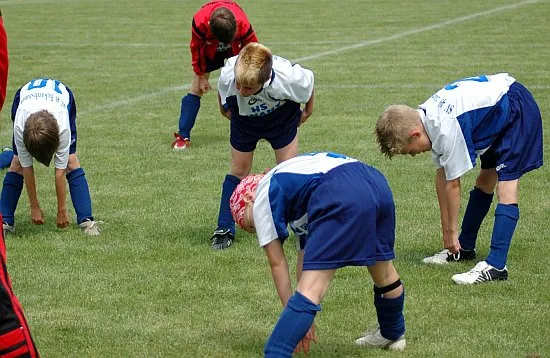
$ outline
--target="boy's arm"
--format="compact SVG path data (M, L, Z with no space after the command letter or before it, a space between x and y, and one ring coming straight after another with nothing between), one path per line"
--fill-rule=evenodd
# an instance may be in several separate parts
M440 209L441 223L443 238L444 248L448 249L451 253L456 253L460 250L460 245L458 241L458 217L460 205L460 192L461 194L460 177L452 180L446 180L444 168L438 168L436 176L436 190Z
M276 239L264 246L265 251L270 265L273 280L275 285L283 307L286 307L288 301L292 295L292 291L288 263L283 249L281 240Z
M315 90L313 87L312 93L310 98L305 104L304 108L303 108L299 125L303 124L311 115L313 111L315 96Z
M31 221L35 224L44 224L44 219L43 214L38 201L37 196L35 179L33 167L31 166L29 167L23 167L23 174L25 186L27 193L28 193L29 203L31 210Z
M201 23L194 17L192 21L192 28L191 35L190 48L192 59L192 64L193 70L197 76L204 75L206 70L205 53L207 44L206 41L206 34L208 30L208 24Z
M66 188L65 177L66 169L61 169L55 168L55 184L57 199L58 206L57 217L56 223L58 228L63 228L68 226L69 222L66 205Z
M226 110L226 109L222 103L221 96L219 92L218 95L218 101L220 112L221 114L229 120L231 120L231 115L230 110Z

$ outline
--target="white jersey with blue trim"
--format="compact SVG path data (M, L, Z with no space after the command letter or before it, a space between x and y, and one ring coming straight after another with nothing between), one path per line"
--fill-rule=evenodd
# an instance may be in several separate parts
M288 60L278 56L273 56L272 76L264 85L260 92L248 97L241 96L236 88L236 84L234 72L235 65L238 55L228 59L221 71L220 77L218 81L218 90L221 100L222 105L226 105L228 97L236 96L239 110L239 115L249 117L262 116L270 113L283 105L287 100L299 103L306 103L311 97L314 85L314 76L312 71L304 68L297 64L293 64Z
M357 160L339 154L325 152L304 154L281 163L266 174L257 187L253 210L254 221L260 246L264 246L276 239L286 239L289 235L287 228L287 222L297 235L302 236L307 235L307 208L311 194L317 186L320 178L332 169L345 164L357 162Z
M33 164L33 158L28 152L23 141L23 133L26 121L30 115L42 110L46 110L54 116L57 121L59 132L60 143L54 157L55 167L59 169L65 169L68 163L69 151L71 139L71 134L69 116L69 110L70 96L68 90L61 82L51 79L33 79L22 87L21 86L19 102L14 120L14 127L13 131L15 144L17 148L18 156L22 167L31 167Z
M483 154L492 144L507 123L509 111L509 102L507 93L511 84L515 82L514 78L505 73L493 75L484 75L462 79L449 84L430 97L426 102L418 107L422 122L432 143L432 159L438 168L444 168L447 181L458 178L474 167L477 156Z

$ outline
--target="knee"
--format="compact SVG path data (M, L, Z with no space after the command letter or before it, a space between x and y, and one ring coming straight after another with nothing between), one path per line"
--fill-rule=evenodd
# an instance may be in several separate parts
M397 280L396 280L389 284L381 287L376 285L376 284L373 286L374 294L378 296L382 296L388 298L393 298L397 297L401 295L403 291L403 286L401 281L398 277Z
M67 173L68 173L75 170L76 169L80 168L80 164L77 156L75 155L77 154L70 154L69 157L67 165Z
M495 186L497 182L497 176L496 171L483 170L476 179L476 183L475 186L480 190L487 194L492 194L494 191Z
M239 179L243 179L245 177L250 173L251 169L251 163L246 163L242 162L240 163L232 163L231 165L229 174L230 174L239 178Z
M11 162L9 169L10 172L14 172L18 174L23 175L23 169L20 162L18 158L18 156L14 156Z

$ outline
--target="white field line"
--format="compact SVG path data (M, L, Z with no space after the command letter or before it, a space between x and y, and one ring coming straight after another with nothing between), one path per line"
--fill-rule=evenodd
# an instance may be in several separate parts
M461 17L422 27L378 39L365 41L349 46L345 46L338 49L331 50L300 58L295 60L297 62L305 61L336 54L364 47L395 40L428 31L441 28L458 23L471 20L480 17L494 14L502 11L514 9L522 6L540 2L542 0L529 0L518 3L499 7L489 10L484 11Z
M292 61L301 62L317 59L323 57L342 53L348 51L370 46L391 41L398 40L410 36L455 24L471 20L480 17L491 15L503 11L514 9L523 6L540 2L541 0L527 0L518 3L502 6L496 8L449 20L418 28L413 29L382 38L360 42L353 45L345 46L330 51L326 51L311 55L295 59ZM107 103L92 107L79 113L85 115L89 113L94 113L98 111L107 110L126 106L179 90L184 90L189 88L190 84L182 86L176 86L166 87L154 92L147 93L131 98ZM217 78L212 78L210 83L217 82Z

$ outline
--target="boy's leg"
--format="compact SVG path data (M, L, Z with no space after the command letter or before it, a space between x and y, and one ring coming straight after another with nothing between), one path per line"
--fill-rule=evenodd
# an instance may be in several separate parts
M275 150L275 155L277 164L278 164L286 160L296 157L298 154L298 136L296 135L292 141L292 142L285 146L285 147L278 149Z
M182 97L179 122L178 125L178 132L176 135L176 140L173 145L173 149L179 150L184 149L190 146L190 133L195 123L200 107L201 96L203 94L200 88L200 78L195 73L194 76L189 93Z
M77 223L80 224L87 220L93 221L91 197L90 195L88 183L83 169L80 167L69 172L66 176L69 186L70 195L77 217Z
M234 240L235 230L235 223L231 214L230 205L230 198L242 178L249 174L252 165L253 155L254 151L248 152L241 152L231 147L232 155L230 173L226 175L222 187L222 194L220 202L220 206L217 223L217 227L211 239L212 241L211 245L213 249L222 250L231 246Z
M470 193L470 197L467 206L463 219L459 241L462 249L471 251L475 249L477 237L480 227L490 208L493 198L493 194L494 188L497 182L497 176L495 168L489 169L481 169L480 173L476 181L476 185Z
M507 256L519 216L517 189L518 180L498 182L497 191L499 202L495 211L495 218L490 252L486 260L480 262L470 271L463 273L454 275L452 278L455 283L462 284L471 284L480 283L498 280L508 280L508 271L506 267Z
M491 242L490 252L486 262L492 266L499 270L504 269L507 261L507 256L511 242L519 217L518 197L517 194L518 180L502 181L498 183L497 189L497 193L499 197L499 203L495 211L495 219L493 232Z
M374 304L376 308L379 327L380 328L356 340L357 344L361 345L374 346L394 350L404 350L406 343L404 338L405 328L405 324L403 312L404 304L404 288L394 267L392 261L379 261L374 265L368 267L369 271L374 282Z
M306 334L312 325L317 312L321 310L320 303L327 289L335 270L305 270L302 274L295 293L289 300L270 336L264 348L265 357L291 357L294 350Z
M3 219L3 223L9 225L13 230L14 222L14 214L17 207L18 201L22 193L24 180L22 175L16 172L12 171L8 171L4 179L2 191L0 199L0 210L2 214Z
M495 213L495 219L491 242L489 255L485 262L499 270L505 269L507 259L507 255L510 247L512 238L519 218L519 207L515 204L498 204Z

